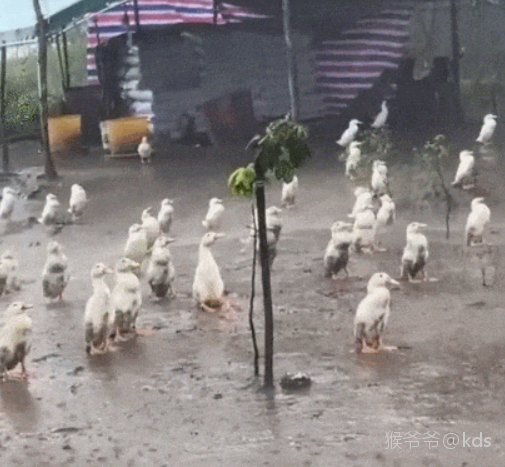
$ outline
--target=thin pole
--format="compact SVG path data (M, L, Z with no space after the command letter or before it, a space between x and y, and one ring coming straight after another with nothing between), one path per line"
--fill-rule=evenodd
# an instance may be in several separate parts
M289 3L289 0L282 0L283 14L283 21L284 35L287 49L288 77L289 93L290 97L291 117L294 122L298 121L299 109L299 93L298 84L297 65L293 50L291 36L291 15Z
M457 0L451 0L450 5L451 28L452 48L452 73L453 77L455 94L455 113L458 121L462 120L461 96L460 89L460 46L459 41L458 20L457 16L458 16Z
M264 348L265 356L265 363L264 384L265 388L271 388L274 386L273 371L273 346L274 342L273 333L274 328L273 315L273 309L270 278L270 270L268 262L268 251L266 231L265 202L265 184L259 167L255 167L257 176L262 178L256 182L256 197L258 217L258 221L260 258L262 273L263 303L264 305L265 331L265 344Z
M257 243L258 235L255 214L254 203L252 203L253 229L254 229L253 244L252 274L251 277L251 292L249 314L249 321L251 332L253 345L254 355L254 372L255 376L259 376L259 353L257 343L256 335L253 318L254 303L255 291L255 287L257 254Z
M136 31L137 33L140 29L140 20L139 11L138 0L134 0L133 2L134 6L134 14L136 26Z
M66 91L66 83L63 58L61 47L60 36L56 34L55 39L56 45L59 65L61 77L62 87L64 94Z
M71 78L69 66L68 45L68 41L66 32L64 31L62 32L63 46L63 55L64 61L65 75L65 79L66 88L67 90L70 86L71 82Z
M45 173L48 178L52 180L58 177L51 155L49 143L48 126L48 98L47 75L47 37L48 25L47 20L43 17L40 5L39 0L33 0L34 9L36 14L37 21L38 53L38 70L39 102L39 108L40 124L42 143L42 149L45 156Z
M1 57L0 80L0 136L2 143L2 162L3 172L6 173L9 171L9 148L8 143L5 136L5 117L6 103L5 99L6 77L6 59L7 61L6 47L4 44L1 48Z
M213 24L215 25L217 24L218 14L218 4L217 0L213 0Z

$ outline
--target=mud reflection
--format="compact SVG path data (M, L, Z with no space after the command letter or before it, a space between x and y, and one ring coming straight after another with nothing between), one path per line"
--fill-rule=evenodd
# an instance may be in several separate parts
M11 422L14 428L18 432L37 432L39 411L37 404L33 397L28 390L28 382L24 381L7 381L0 384L0 396L2 403L2 411Z

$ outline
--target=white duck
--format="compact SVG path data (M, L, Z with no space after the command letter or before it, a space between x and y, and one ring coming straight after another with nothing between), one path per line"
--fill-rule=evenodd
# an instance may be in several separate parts
M323 276L326 278L335 278L338 273L342 270L346 273L346 277L348 277L347 265L349 258L349 247L351 246L353 239L351 232L352 224L340 221L336 221L331 228L331 238L324 253L323 262L325 271Z
M400 284L384 272L379 272L372 275L367 286L367 294L357 307L356 314L354 320L354 335L356 339L356 351L358 354L366 352L377 352L382 349L387 350L387 348L382 347L382 335L387 325L391 310L391 294L386 286L387 284L398 285Z
M387 193L389 187L388 183L387 170L387 166L385 162L380 160L374 160L372 167L371 187L374 194L380 196Z
M157 219L152 213L153 210L152 207L147 207L142 213L141 220L142 218L142 226L146 233L147 243L147 247L149 251L154 244L156 240L161 234L161 230L160 225Z
M339 140L336 141L337 144L342 147L347 147L354 139L359 130L359 126L362 122L356 119L352 119L349 123L348 128L344 131Z
M128 234L128 238L123 253L125 257L130 259L135 262L141 264L148 255L148 242L147 238L146 229L142 225L134 224L129 227Z
M465 228L467 246L470 246L475 243L482 243L484 234L487 226L490 220L491 212L488 206L484 202L484 197L477 197L472 200L471 205L471 211L468 216Z
M87 203L87 197L86 192L83 187L77 184L73 184L71 187L71 194L69 202L69 207L68 211L72 216L72 221L74 222L81 218L84 212L84 209Z
M485 145L489 144L492 138L497 124L496 120L497 116L492 114L487 114L483 119L483 124L481 128L480 133L476 141Z
M205 228L209 230L219 230L221 226L221 220L225 209L223 205L223 201L218 198L212 198L209 202L209 208L205 220L201 223Z
M175 277L175 269L173 265L169 245L175 240L161 235L155 242L149 264L147 269L146 276L147 281L150 286L152 291L158 299L165 297L170 290L170 297L175 297L172 284Z
M361 162L361 150L359 146L363 143L356 141L352 141L349 146L348 155L346 159L346 167L345 171L346 177L350 179L351 181L355 180L357 175L357 171Z
M223 233L208 232L202 236L199 250L198 264L196 270L193 285L193 297L197 302L198 305L207 311L215 311L216 308L220 308L223 304L224 284L217 264L210 248L216 240L225 236Z
M46 226L54 226L62 223L63 222L61 211L60 212L61 205L55 194L49 193L46 197L46 201L40 218L38 218L38 222Z
M296 198L298 193L298 177L294 174L292 181L288 183L283 182L282 188L281 201L281 206L284 207L290 208L294 206L296 202Z
M415 276L420 272L422 272L424 280L428 279L425 269L426 262L429 256L427 237L418 230L428 227L426 224L416 222L412 222L407 226L406 233L406 245L404 248L402 257L401 276L403 280L407 279L411 282L420 282L414 280Z
M279 239L282 228L282 219L280 215L283 210L275 206L270 206L272 207L267 208L265 212L266 220L266 225L267 229L271 229L275 238L275 241L278 241ZM255 224L258 225L257 219Z
M142 164L149 163L151 162L151 158L153 151L152 147L148 140L147 136L144 136L141 142L138 147L138 153L140 157L141 161Z
M387 101L383 99L381 106L381 110L375 119L371 126L372 128L379 129L383 127L386 123L388 116L389 110L388 112Z
M162 200L160 209L158 213L157 219L162 232L162 233L167 234L169 233L173 220L174 213L173 202L170 198Z
M353 237L353 245L357 252L364 250L371 253L375 246L376 222L376 218L374 212L374 206L370 203L364 207L364 209L357 214L354 221L352 233Z
M372 204L373 200L373 195L368 188L361 187L357 187L354 192L355 196L356 196L356 200L351 213L347 216L354 219L358 213L364 211L368 206Z
M14 209L17 198L17 192L13 188L9 187L4 187L2 191L2 200L0 204L0 218L8 220L11 216Z
M52 299L59 298L61 301L63 292L69 280L69 276L67 271L68 263L67 257L65 256L59 243L53 241L48 244L47 249L48 256L42 273L43 296Z
M87 301L84 316L85 340L87 353L104 353L107 349L107 341L109 334L109 324L112 317L111 294L109 289L104 279L107 274L112 274L113 270L101 263L96 263L91 270L91 279L93 290L91 297Z
M16 367L20 362L22 370L22 377L27 378L27 373L24 361L31 348L30 338L32 334L32 319L27 315L26 311L34 306L20 302L14 302L10 304L5 313L6 323L0 331L0 376L2 376L3 380L7 380L7 371Z
M385 194L380 197L380 207L377 213L376 218L376 238L386 232L387 226L391 225L395 222L396 218L396 207L394 202L388 194Z
M20 289L20 283L17 274L18 267L19 265L17 259L15 259L11 251L6 251L1 255L0 260L0 279L1 285L0 296L4 293L10 293Z
M123 336L136 332L136 321L142 302L142 298L139 279L134 273L140 266L140 264L125 257L118 261L115 267L116 275L116 280L111 295L112 312L111 329L111 338L118 340L122 340Z
M465 189L473 188L475 183L474 174L474 169L475 159L472 151L464 150L460 152L459 158L460 160L454 180L451 184L453 186L458 186L463 185L463 187ZM462 185L466 182L471 182L468 184Z

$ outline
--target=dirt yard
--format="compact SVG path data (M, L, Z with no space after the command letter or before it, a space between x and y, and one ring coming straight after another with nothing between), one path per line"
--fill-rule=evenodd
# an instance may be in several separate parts
M253 374L251 338L247 320L251 270L250 253L240 254L250 216L250 201L228 196L225 182L230 172L253 157L239 148L198 148L170 147L149 166L141 166L137 159L113 160L92 156L62 156L57 160L61 181L46 188L35 198L17 206L12 223L2 228L0 250L12 249L20 261L21 292L0 299L2 310L14 297L33 304L33 345L28 359L29 381L0 383L0 457L2 466L260 466L313 466L400 467L415 466L476 467L505 465L503 410L505 401L504 278L500 264L505 223L501 158L484 161L479 180L489 197L493 227L488 239L499 247L492 287L483 288L480 273L464 254L464 226L472 194L454 191L459 204L452 218L452 237L446 241L442 209L415 214L400 208L396 223L383 241L388 252L352 257L349 280L324 280L322 258L334 220L344 219L352 207L354 187L343 177L343 164L337 161L333 146L319 146L312 161L299 172L300 189L297 207L283 211L283 228L272 273L275 314L275 391L264 391ZM88 357L84 348L83 311L91 290L89 271L98 260L112 266L121 256L129 225L139 221L143 208L157 205L165 197L174 198L176 215L173 227L177 299L153 302L144 283L140 325L156 329L153 335L141 336L108 355ZM413 220L426 222L430 251L428 273L440 281L420 284L404 284L392 292L393 308L384 343L401 348L391 353L357 356L353 351L352 320L357 305L365 293L366 282L372 273L381 270L398 279L406 225ZM28 217L40 215L45 194L51 191L67 204L71 184L78 182L85 187L91 200L82 225L67 226L54 238L64 246L72 276L62 303L51 304L42 297L41 276L49 237L43 226L27 224ZM212 247L226 286L243 310L228 318L197 312L191 298L191 288L208 200L214 196L225 198L224 237ZM313 380L310 390L288 394L277 384L286 372L307 372ZM17 169L37 162L33 145L24 144L11 156ZM258 277L255 319L260 345L263 341L261 289ZM392 192L399 205L409 179L397 180L391 167ZM267 186L268 205L280 203L280 182ZM460 438L457 446L449 445L452 432Z

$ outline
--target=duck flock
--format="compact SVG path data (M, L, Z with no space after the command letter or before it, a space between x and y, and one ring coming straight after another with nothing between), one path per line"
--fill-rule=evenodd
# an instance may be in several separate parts
M83 348L89 355L100 354L113 350L122 341L128 340L143 332L136 325L142 306L141 280L148 284L155 300L175 297L174 281L177 276L169 246L175 241L170 235L174 217L173 200L163 199L156 214L150 206L142 212L139 222L130 226L122 255L112 268L98 261L90 270L92 292L83 311ZM342 271L348 277L347 267L350 257L357 254L382 252L381 239L396 222L396 207L389 185L387 163L374 159L369 186L355 188L356 200L346 220L337 220L331 227L331 236L323 256L322 273L326 279L337 279ZM354 320L354 334L357 353L376 352L393 349L381 344L391 311L391 293L388 286L400 286L399 280L417 282L438 280L427 275L429 252L428 238L422 232L428 225L412 221L406 228L406 241L400 265L400 277L396 280L386 272L376 272L368 280L366 294L357 307ZM225 208L222 199L212 197L202 224L206 231L200 242L191 295L199 309L208 312L222 311L231 305L222 277L210 247L225 236L221 229ZM31 346L32 321L28 314L33 305L13 300L4 313L4 324L0 331L0 375L5 379L18 376L7 373L20 364L23 378L27 377L25 359ZM88 200L85 188L75 183L71 188L68 211L64 211L56 195L49 193L38 221L52 233L59 231L66 223L79 223L85 213ZM47 258L42 270L42 289L44 297L51 301L61 300L69 281L68 260L60 243L51 239L47 246ZM475 248L475 257L482 270L485 286L485 235L490 219L490 211L481 197L472 200L465 228L465 243L468 248ZM298 193L298 178L294 176L292 182L282 184L281 207L271 206L266 211L266 220L269 266L273 265L282 228L281 212L296 205ZM359 120L353 119L336 144L347 151L345 174L353 183L356 178L356 170L360 163ZM0 258L0 294L16 294L21 284L17 275L18 263L11 252L7 251ZM452 186L471 189L475 183L475 159L471 151L463 150ZM0 207L0 218L8 222L14 210L19 194L13 187L4 187ZM477 143L489 145L496 125L496 115L486 115ZM388 106L383 102L381 110L371 127L379 130L386 124ZM254 211L248 235L242 240L245 248L253 243L257 216ZM106 278L109 274L114 276L112 288L108 286ZM141 160L148 162L151 154L148 150Z

